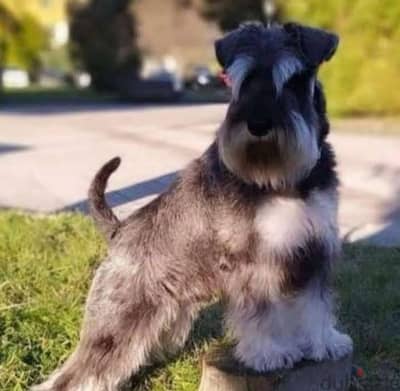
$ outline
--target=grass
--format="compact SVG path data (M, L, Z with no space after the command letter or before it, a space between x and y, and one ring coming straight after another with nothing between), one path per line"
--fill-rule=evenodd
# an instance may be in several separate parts
M25 390L27 386L40 380L66 358L77 341L84 300L93 271L105 252L105 245L88 219L82 216L71 214L43 217L7 211L0 213L0 387L5 391ZM354 382L353 390L389 390L394 381L400 382L400 291L398 284L400 277L400 250L355 246L348 246L345 250L346 256L337 276L336 283L340 296L340 318L344 328L353 336L356 348L355 362L365 370L366 377ZM210 342L221 337L221 311L218 305L214 305L203 313L195 327L185 351L167 363L151 369L138 378L134 386L135 390L172 391L197 391L200 372L198 359Z

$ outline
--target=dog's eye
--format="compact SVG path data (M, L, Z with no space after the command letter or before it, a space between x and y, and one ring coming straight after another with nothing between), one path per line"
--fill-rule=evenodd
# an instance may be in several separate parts
M311 88L310 86L312 78L311 77L308 73L303 72L301 73L297 73L295 74L286 82L285 87L296 93L302 93L302 94L306 93L311 92Z

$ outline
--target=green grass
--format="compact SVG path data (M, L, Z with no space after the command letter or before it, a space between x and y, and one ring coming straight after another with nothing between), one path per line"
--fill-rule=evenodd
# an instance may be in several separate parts
M25 390L27 386L40 380L68 356L77 341L84 300L93 271L105 252L105 246L88 219L79 215L68 214L46 217L34 216L8 211L0 213L0 388L5 391ZM366 378L354 383L354 389L369 390L385 390L383 385L390 384L390 379L400 380L400 290L398 286L400 279L400 249L379 249L370 247L350 246L345 249L346 256L338 274L336 283L340 294L340 318L344 328L353 336L356 348L355 362L366 370ZM200 355L212 341L221 337L221 312L218 305L213 305L202 314L194 329L186 349L177 357L146 371L135 383L135 390L173 391L197 391L200 372L199 361Z

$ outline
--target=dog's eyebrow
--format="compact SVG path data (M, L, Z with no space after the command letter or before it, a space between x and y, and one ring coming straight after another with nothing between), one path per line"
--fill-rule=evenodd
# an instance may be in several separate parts
M297 58L293 56L289 55L285 55L275 64L272 71L273 75L273 81L278 95L280 95L285 84L293 75L300 72L304 70L304 66L302 62Z
M251 57L247 55L242 55L235 59L233 63L228 67L227 72L232 84L232 93L233 99L237 101L239 97L240 87L241 89L242 84L246 77L253 68L255 64L255 60Z

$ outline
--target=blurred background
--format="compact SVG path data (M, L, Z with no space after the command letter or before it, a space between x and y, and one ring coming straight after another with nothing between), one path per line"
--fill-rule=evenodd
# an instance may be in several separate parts
M87 190L94 174L104 162L117 155L122 157L122 165L111 178L107 191L107 200L119 217L125 217L154 198L172 182L179 171L208 147L225 115L230 94L222 81L214 53L214 40L246 20L258 20L265 23L295 21L336 31L342 39L334 59L321 67L320 76L325 85L332 128L329 139L336 151L341 182L339 217L340 234L344 241L344 258L336 284L341 298L340 319L355 341L354 363L365 369L366 377L352 379L352 391L395 390L400 383L400 292L398 285L400 275L400 0L4 0L0 0L0 388L5 391L22 391L42 380L70 354L79 336L79 326L84 302L93 271L105 254L104 242L87 216ZM210 341L222 335L220 308L214 306L200 318L184 354L145 376L133 390L194 391L198 389L200 360Z
M0 61L2 92L2 100L8 102L17 99L47 97L62 99L83 97L94 99L96 95L113 99L141 101L204 100L223 100L227 98L217 74L219 70L214 57L213 42L222 32L233 29L246 20L260 20L265 22L269 12L275 21L295 20L337 31L341 37L340 49L331 66L323 70L322 74L330 99L330 111L337 115L391 115L400 113L400 95L397 90L400 85L400 53L398 46L400 39L400 3L396 0L324 0L289 0L272 2L267 0L112 0L0 0Z

